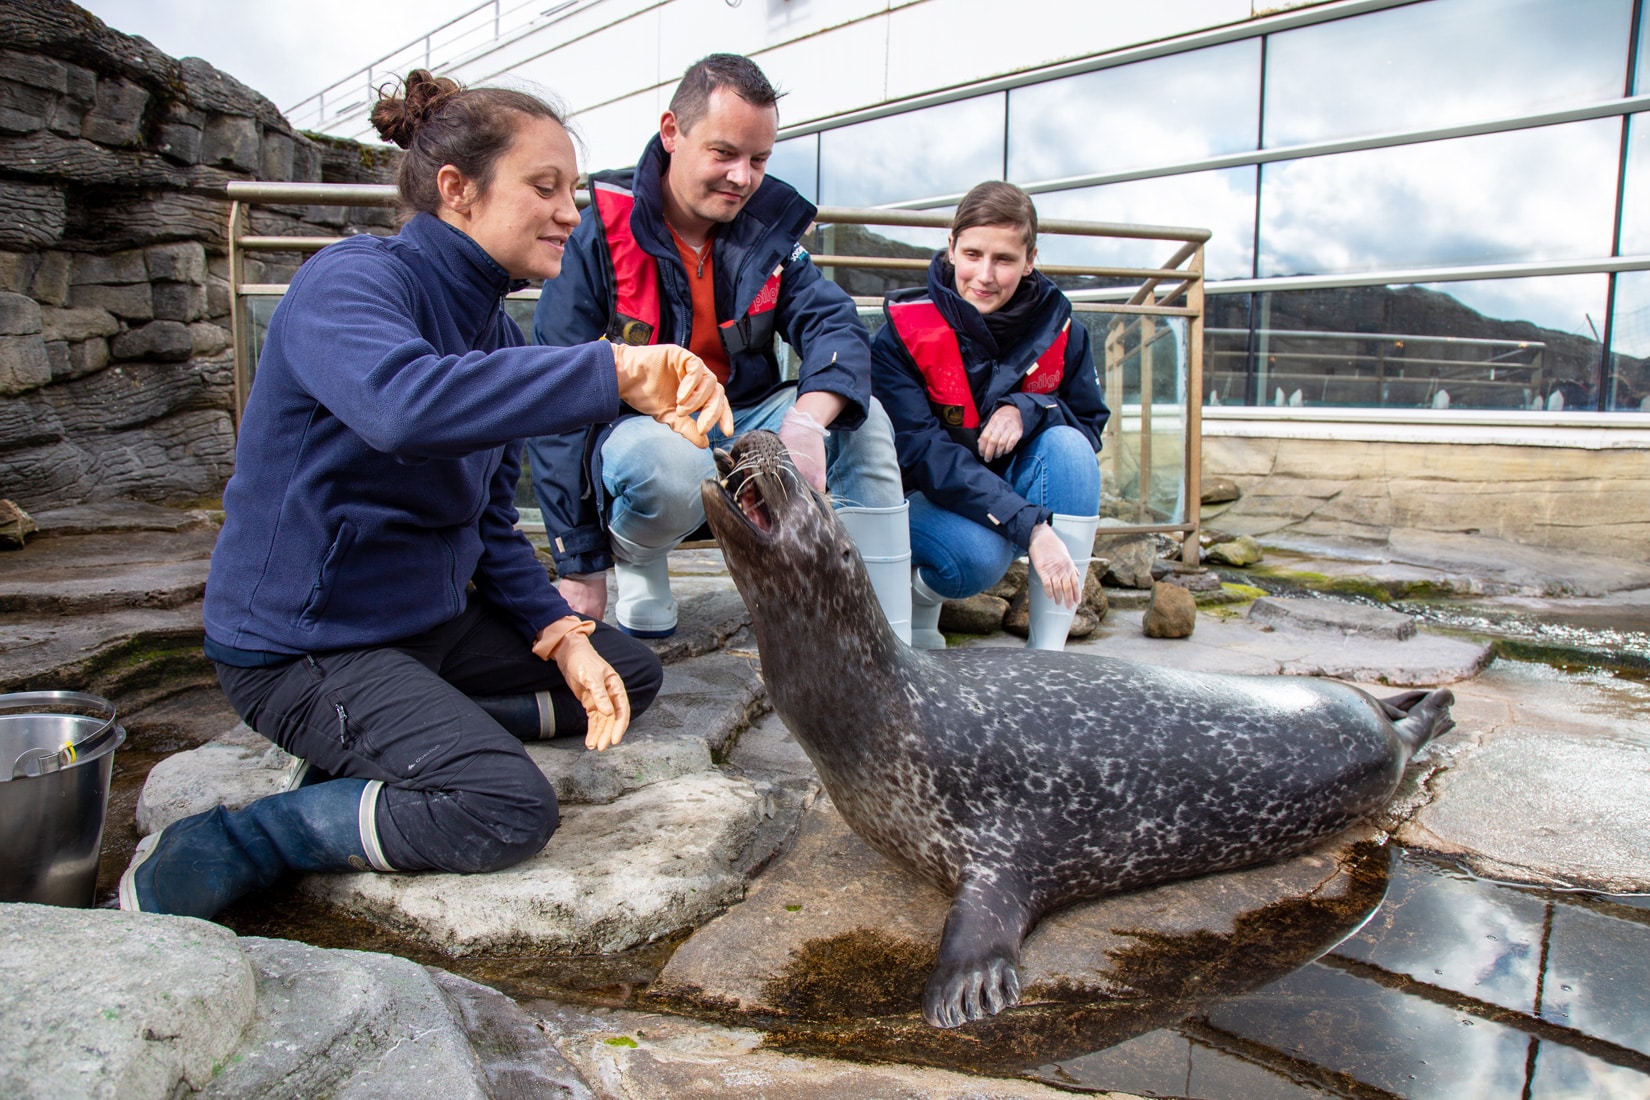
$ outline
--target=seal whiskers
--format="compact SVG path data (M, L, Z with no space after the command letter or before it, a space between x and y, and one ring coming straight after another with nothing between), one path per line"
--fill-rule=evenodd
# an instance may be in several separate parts
M1023 938L1044 913L1079 899L1292 855L1389 800L1413 751L1450 728L1448 690L1406 693L1381 702L1348 685L1294 677L1203 675L1081 654L993 648L916 652L898 641L880 611L859 554L827 501L798 478L776 436L754 431L717 456L719 478L702 484L705 512L751 615L767 688L776 711L812 761L842 818L872 847L953 897L921 1009L929 1023L948 1028L1001 1011L1019 1000L1018 956Z

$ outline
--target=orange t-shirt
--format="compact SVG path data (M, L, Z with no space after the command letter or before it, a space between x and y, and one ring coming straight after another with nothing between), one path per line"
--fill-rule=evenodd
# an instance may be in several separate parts
M721 339L714 300L713 236L707 238L702 250L696 252L667 222L689 280L691 291L692 324L689 350L703 360L719 381L725 384L730 374L730 364Z

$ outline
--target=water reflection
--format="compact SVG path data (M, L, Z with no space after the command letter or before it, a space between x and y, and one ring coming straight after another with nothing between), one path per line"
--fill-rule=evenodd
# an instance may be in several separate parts
M1398 860L1382 907L1361 929L1323 957L1248 994L1222 1000L1167 1029L1042 1069L1050 1083L1134 1091L1143 1095L1221 1098L1264 1097L1545 1098L1645 1097L1650 1087L1650 911L1597 896L1527 890L1473 880L1404 852Z

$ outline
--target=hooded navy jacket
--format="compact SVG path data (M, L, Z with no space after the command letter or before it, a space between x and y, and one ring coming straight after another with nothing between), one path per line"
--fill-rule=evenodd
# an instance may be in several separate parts
M982 426L1001 405L1012 404L1020 411L1024 434L1014 450L987 465L978 455L977 433L947 428L933 411L923 373L912 359L892 322L881 327L872 340L873 391L892 421L905 489L921 491L930 502L1002 534L1022 549L1028 549L1032 528L1052 514L1017 494L1002 475L1017 451L1050 426L1065 425L1079 430L1099 452L1102 431L1110 415L1098 388L1087 328L1074 320L1068 334L1063 377L1054 392L1022 393L1018 387L1040 354L1049 347L1072 314L1071 303L1051 281L1035 270L1021 284L1007 308L1024 317L1020 338L1009 348L1000 348L983 315L955 292L951 267L942 251L930 265L927 288L894 292L889 301L929 296L956 337Z
M742 316L777 266L785 261L778 302L772 314L778 336L801 354L799 381L785 382L771 341L731 355L726 395L736 410L754 406L784 385L797 384L799 393L825 391L841 395L848 403L830 429L853 430L863 422L871 394L869 336L849 295L821 275L798 243L816 215L816 208L786 183L768 175L732 222L718 226L713 239L714 291L719 322ZM613 564L604 525L599 452L610 426L532 441L534 487L561 573L600 573ZM545 283L534 320L534 339L542 345L563 346L601 338L607 332L616 294L601 251L599 216L592 203L569 242L560 276ZM655 134L634 170L601 173L592 178L630 189L636 197L630 225L637 243L658 262L660 301L659 343L689 344L692 328L690 283L663 216L662 188L669 157Z
M566 350L530 347L501 306L510 278L472 238L432 216L420 213L394 237L359 236L329 247L303 264L273 315L238 434L235 472L224 493L225 522L211 560L204 610L208 655L227 664L253 666L291 655L388 643L429 630L464 611L469 583L529 640L545 625L572 612L514 525L521 436L612 419L620 409L611 347L599 343Z

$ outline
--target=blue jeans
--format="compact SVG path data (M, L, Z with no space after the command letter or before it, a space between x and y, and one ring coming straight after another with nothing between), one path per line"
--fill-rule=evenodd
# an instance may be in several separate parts
M931 591L947 599L961 599L975 594L995 584L1022 550L998 532L932 503L920 492L911 493L910 525L913 561ZM1100 477L1096 453L1086 438L1076 429L1061 425L1045 430L1019 448L1011 460L1004 478L1020 496L1059 515L1096 516L1100 497Z
M637 416L620 421L602 447L602 482L611 503L608 531L615 557L638 566L657 560L705 522L700 486L705 479L717 476L711 449L699 449L667 427L647 417ZM901 502L903 495L891 424L881 405L872 399L865 422L855 431L832 430L825 441L828 485L836 504L891 508ZM777 431L785 412L795 403L796 389L788 386L756 405L734 410L735 435L760 429ZM711 447L725 445L729 437L712 428Z

